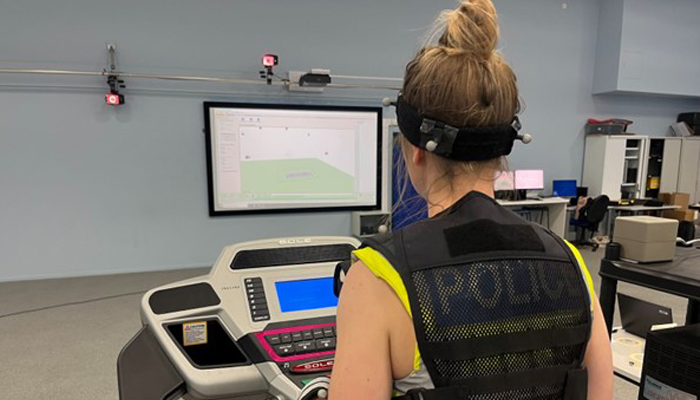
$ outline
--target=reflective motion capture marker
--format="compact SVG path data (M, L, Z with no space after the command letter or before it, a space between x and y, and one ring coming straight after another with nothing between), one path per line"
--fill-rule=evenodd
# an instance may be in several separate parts
M528 133L522 133L524 134L519 134L517 137L517 139L521 141L522 143L527 144L531 143L533 139L532 135Z

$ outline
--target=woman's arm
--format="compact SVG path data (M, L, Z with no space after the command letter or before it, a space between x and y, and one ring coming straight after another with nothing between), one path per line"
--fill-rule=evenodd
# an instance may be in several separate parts
M591 337L587 347L584 363L588 371L588 400L612 400L613 396L613 379L612 356L610 342L605 322L598 299L594 297L594 316Z
M345 280L339 301L337 313L337 347L331 381L329 400L388 400L392 393L392 369L390 356L388 319L386 303L390 296L395 296L387 285L375 277L361 262L357 262L350 270Z

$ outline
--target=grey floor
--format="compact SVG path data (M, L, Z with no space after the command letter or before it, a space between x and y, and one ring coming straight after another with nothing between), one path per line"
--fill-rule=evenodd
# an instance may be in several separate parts
M174 271L35 281L0 283L0 386L3 399L118 400L116 370L116 361L119 351L140 327L139 306L140 294L149 289L167 283L207 273L207 268ZM620 292L672 307L678 323L683 323L686 305L685 299L621 283L619 287ZM637 387L616 377L615 382L615 400L637 400ZM597 273L603 249L597 252L582 251L598 288L599 282Z

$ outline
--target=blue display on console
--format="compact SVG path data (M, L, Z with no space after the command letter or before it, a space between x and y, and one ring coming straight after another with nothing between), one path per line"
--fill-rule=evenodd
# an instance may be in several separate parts
M274 282L281 311L286 312L301 311L331 307L336 307L338 303L338 299L334 293L334 281L333 277L312 279Z

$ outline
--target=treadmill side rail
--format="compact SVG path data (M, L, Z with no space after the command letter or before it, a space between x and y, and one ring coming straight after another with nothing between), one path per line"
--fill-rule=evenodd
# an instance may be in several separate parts
M118 383L120 400L172 400L177 399L185 393L186 389L185 382L161 348L159 344L147 327L143 326L140 330L122 350L119 355L117 364L118 376Z

